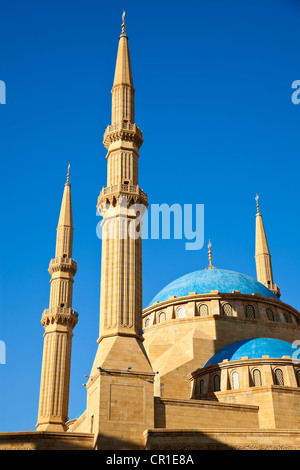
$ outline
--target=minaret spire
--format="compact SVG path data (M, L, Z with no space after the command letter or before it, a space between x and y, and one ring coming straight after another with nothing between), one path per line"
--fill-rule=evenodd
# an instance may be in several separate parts
M280 297L280 291L277 285L274 284L271 257L266 235L262 217L260 210L260 207L258 201L259 197L256 193L256 210L257 208L256 217L256 231L255 254L257 276L257 280L263 284L267 287L279 297Z
M66 183L67 184L69 185L70 183L70 162L69 160L68 169Z
M125 10L123 7L122 22L122 35L126 35L126 31L125 16Z
M121 122L129 122L134 124L135 120L135 112L134 99L135 89L134 89L132 72L128 41L128 38L126 34L125 11L123 11L122 33L120 34L118 49L112 93L112 125L120 125Z
M72 308L73 278L77 270L77 263L72 259L73 229L70 176L70 164L68 167L67 180L65 184L57 230L55 258L50 261L49 270L51 281L49 308L44 310L41 321L45 330L44 337L44 346L41 378L39 407L37 428L40 432L44 430L55 431L66 431L65 424L68 418L69 387L71 358L72 332L78 320L78 314Z
M259 202L259 197L257 193L256 194L256 198L255 196L256 203L257 213L260 214L260 209L259 204L258 200Z
M71 197L70 171L70 164L69 162L68 169L61 207L57 231L56 256L60 256L68 255L72 256L73 228L72 204ZM61 243L60 236L65 239L65 243ZM65 233L67 235L65 238Z

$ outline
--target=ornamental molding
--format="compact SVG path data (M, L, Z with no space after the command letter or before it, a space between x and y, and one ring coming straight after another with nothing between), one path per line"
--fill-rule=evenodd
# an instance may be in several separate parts
M103 141L104 146L108 149L112 143L119 141L131 142L136 143L139 149L143 142L143 133L136 125L131 123L127 121L123 121L120 123L108 126L104 134Z
M43 313L41 321L43 327L45 328L50 325L56 324L57 325L66 326L70 326L73 328L75 327L78 321L78 313L70 309L46 309ZM70 310L70 312L59 312L59 310Z
M248 301L250 305L253 302L257 302L264 305L268 304L276 309L279 309L283 311L287 310L290 313L294 313L299 320L300 318L300 313L293 307L275 298L263 297L259 294L255 293L251 295L249 294L243 294L237 291L230 293L221 293L217 291L211 291L210 293L200 294L194 292L182 297L173 296L163 301L158 301L142 310L143 318L155 311L165 309L170 306L175 306L189 302L201 302L203 303L216 300L223 301Z
M51 259L48 271L51 276L54 272L59 272L59 271L72 273L70 274L75 275L77 271L77 262L75 261L71 258L62 258L64 257L60 258Z

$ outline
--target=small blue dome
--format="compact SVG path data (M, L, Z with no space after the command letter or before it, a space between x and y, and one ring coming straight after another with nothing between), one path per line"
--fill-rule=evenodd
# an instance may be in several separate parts
M182 297L187 295L191 292L195 292L198 294L202 294L209 293L213 290L217 290L221 293L232 293L233 290L238 290L243 294L247 294L251 295L255 293L261 294L263 297L272 298L277 298L275 294L262 284L249 276L237 272L220 269L206 269L204 270L196 271L181 277L169 284L158 293L152 300L149 306L158 301L161 302L167 300L170 296Z
M205 363L203 367L209 364L216 364L220 363L225 359L232 361L239 360L243 357L247 357L250 359L257 359L262 358L263 355L267 355L271 358L281 358L284 356L292 356L295 351L295 347L291 343L277 339L267 338L253 338L236 342L227 346L216 353Z

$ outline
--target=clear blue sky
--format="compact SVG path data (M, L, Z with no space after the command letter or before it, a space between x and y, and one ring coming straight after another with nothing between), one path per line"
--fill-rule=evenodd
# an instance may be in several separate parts
M1 4L0 27L0 80L6 81L7 105L0 105L0 132L2 227L0 234L1 258L0 339L6 342L7 365L0 365L0 431L34 430L37 417L43 338L41 315L49 300L49 260L54 257L56 229L67 165L70 158L74 224L74 257L78 263L78 272L75 278L73 306L79 313L79 321L74 331L69 416L74 417L86 408L85 374L89 374L97 347L99 313L101 242L96 236L96 201L101 188L106 185L106 151L102 144L103 133L110 120L111 91L123 5L126 9L126 18L136 93L136 124L145 132L140 161L140 185L148 194L150 203L205 204L205 246L201 251L185 251L185 241L147 240L143 244L144 306L165 285L179 276L207 266L207 242L210 237L213 243L213 264L219 268L235 270L255 277L254 249L255 193L258 192L272 256L275 281L281 288L282 300L300 309L299 203L300 107L291 102L292 82L300 79L300 2L295 0L150 1L52 0L39 1L3 0Z

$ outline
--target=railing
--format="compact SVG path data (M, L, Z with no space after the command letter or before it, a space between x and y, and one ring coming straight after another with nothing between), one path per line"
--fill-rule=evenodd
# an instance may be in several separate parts
M78 318L79 314L74 310L69 307L55 307L53 308L45 309L43 313L47 315L48 314L67 314L72 315Z
M133 131L138 133L142 133L138 127L137 128L136 124L133 124L127 121L123 121L120 123L115 124L111 125L108 125L105 132L110 132L118 130L128 130Z
M61 264L74 265L72 266L77 267L77 262L75 261L71 258L64 257L60 257L60 258L51 259L50 264Z
M138 194L142 196L147 199L147 196L142 189L140 189L138 185L132 185L120 183L113 185L112 186L103 188L100 194L100 197L104 195L120 192L123 192L131 194Z
M116 141L120 139L125 138L125 140L135 141L139 147L143 141L143 133L136 125L131 123L127 121L122 122L118 123L107 126L104 134L103 139L104 146L108 149L112 142ZM123 132L123 137L122 135Z

